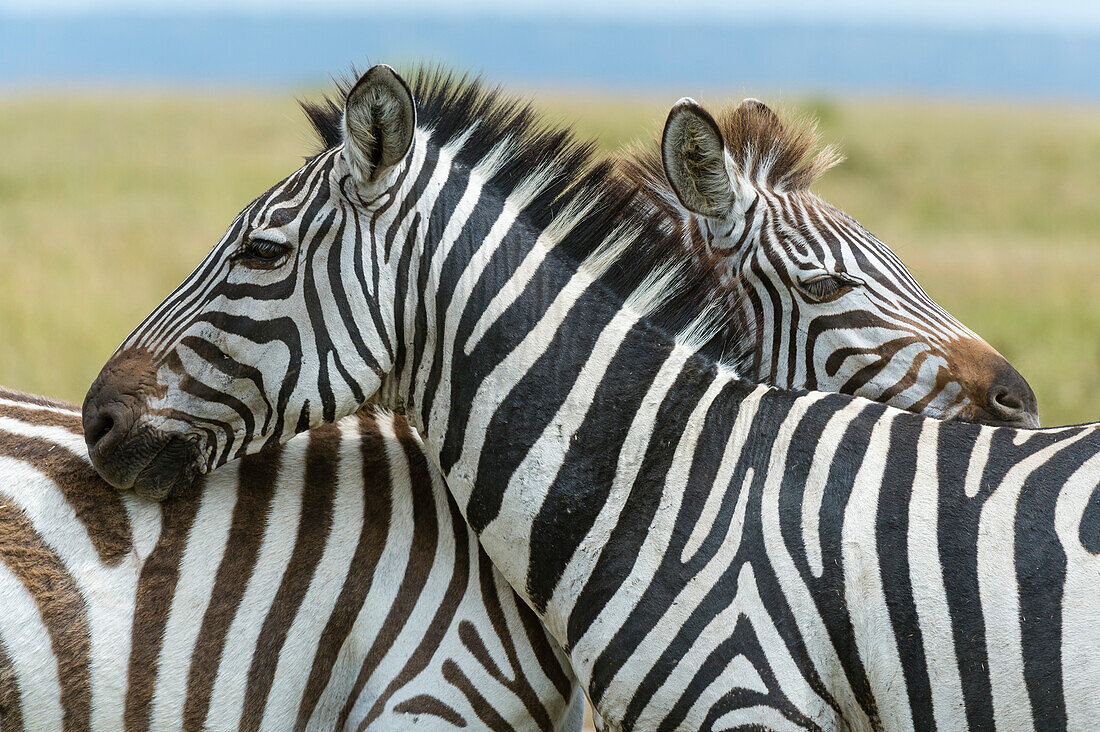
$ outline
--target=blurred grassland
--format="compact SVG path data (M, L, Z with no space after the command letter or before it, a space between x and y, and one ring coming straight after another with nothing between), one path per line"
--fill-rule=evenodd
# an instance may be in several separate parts
M0 104L0 384L77 401L117 343L198 263L244 204L295 168L316 145L291 95L105 92L70 95L5 93ZM959 103L805 100L779 107L819 117L826 140L840 145L848 160L817 183L815 191L848 212L895 249L932 296L1006 355L1036 388L1045 425L1100 419L1100 110L970 105ZM576 122L581 134L596 136L608 152L634 140L651 141L673 99L633 99L553 92L539 96L552 118ZM724 98L704 99L715 108Z

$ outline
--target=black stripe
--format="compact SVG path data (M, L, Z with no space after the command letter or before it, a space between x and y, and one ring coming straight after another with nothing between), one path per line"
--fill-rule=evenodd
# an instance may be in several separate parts
M924 644L910 578L908 542L909 505L916 475L917 445L925 420L917 415L899 414L893 417L886 462L880 488L875 530L881 583L893 630L908 695L911 715L916 729L934 729L935 723L932 702L932 695Z
M983 479L979 495L974 498L967 497L963 488L979 430L976 425L957 422L945 422L940 425L937 449L938 473L940 482L938 514L939 554L943 571L946 597L954 638L968 725L969 729L994 729L994 723L985 636L986 630L979 600L980 596L977 578L977 534L983 502L995 485Z
M1063 640L1071 644L1075 639L1063 639L1062 601L1066 574L1066 557L1060 540L1055 531L1055 508L1061 491L1050 488L1064 486L1069 478L1086 460L1095 455L1100 444L1100 433L1095 433L1098 438L1091 441L1085 439L1065 448L1032 473L1022 488L1016 511L1015 538L1015 561L1020 603L1022 653L1024 664L1024 676L1033 710L1036 729L1048 730L1065 729L1067 724L1062 661ZM1093 478L1099 487L1100 478ZM1062 435L1063 441L1072 435Z
M813 579L811 574L806 576L815 604L856 699L873 723L877 723L877 707L855 638L845 594L846 569L843 564L844 520L855 480L866 456L872 428L887 409L882 405L869 404L859 414L852 418L841 437L826 478L826 491L819 515L819 528L823 572L820 578ZM839 408L850 403L850 399L840 396L831 398Z
M594 354L594 347L607 323L600 318L616 314L605 307L598 316L593 311L604 294L598 288L590 288L580 298L552 339L546 350L527 371L492 416L485 437L485 447L492 450L492 458L480 461L476 481L466 508L466 518L478 534L497 516L508 483L524 458L545 430L576 383L581 370ZM469 406L456 394L452 403L455 409L465 412ZM472 382L469 378L464 379L455 374L451 383ZM487 337L482 343L499 346L495 339ZM486 360L470 358L473 363L484 364ZM521 335L530 332L529 328L515 333ZM456 434L458 430L450 430L448 436ZM533 288L542 290L537 282Z

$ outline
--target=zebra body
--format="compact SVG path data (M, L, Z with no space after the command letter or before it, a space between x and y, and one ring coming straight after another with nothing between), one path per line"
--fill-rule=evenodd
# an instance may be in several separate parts
M112 491L90 467L75 407L0 391L0 620L0 730L23 729L403 729L407 728L580 729L584 699L560 650L483 555L404 420L386 414L353 416L290 441L274 452L236 462L205 477L204 490L161 506Z
M671 389L655 378L642 408L621 418L634 438L622 442L610 484L564 483L569 463L540 482L515 471L509 481L463 483L461 463L446 478L495 563L540 611L547 626L569 649L575 670L606 721L626 729L725 729L752 722L772 728L946 729L1088 729L1099 713L1100 646L1092 629L1100 620L1100 428L1089 426L1030 432L935 421L840 395L797 395L745 384L717 371L686 379L693 366L669 355ZM580 456L591 450L572 419L554 419L527 442L563 439ZM500 505L487 519L484 505Z
M187 487L197 473L352 411L372 396L406 409L460 509L496 566L568 651L574 670L607 723L626 729L719 728L903 728L936 724L1016 727L1031 720L1073 726L1092 715L1098 650L1091 638L1094 526L1089 507L1100 477L1100 432L1090 426L1037 432L940 422L846 395L790 392L751 385L715 356L731 345L715 336L726 312L707 296L711 273L669 254L682 243L660 218L641 215L633 197L568 141L474 85L431 78L416 85L427 97L417 109L404 82L386 67L374 67L348 93L343 139L249 207L199 269L135 330L103 370L85 401L84 422L94 464L116 486L154 495L151 484Z

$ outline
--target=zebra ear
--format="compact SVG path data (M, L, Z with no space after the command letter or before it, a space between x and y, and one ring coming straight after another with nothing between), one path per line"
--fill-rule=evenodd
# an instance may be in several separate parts
M725 146L719 127L711 115L692 99L684 97L673 106L666 121L662 138L662 158L665 172L673 190L685 208L694 213L719 219L731 209L734 192L725 161Z
M777 114L768 106L763 102L755 98L749 97L743 99L738 105L738 111L742 113L751 113L763 119L767 120L767 125L775 129L782 129L783 125Z
M345 103L343 122L344 152L346 160L361 184L368 184L377 180L384 172L404 159L412 144L416 121L416 111L411 91L405 81L389 66L380 64L373 67L363 74L348 93Z

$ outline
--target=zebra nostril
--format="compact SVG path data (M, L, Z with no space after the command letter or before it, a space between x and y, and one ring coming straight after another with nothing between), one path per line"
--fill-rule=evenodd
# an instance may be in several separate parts
M996 420L1006 425L1017 427L1034 428L1039 426L1037 404L1033 393L1022 377L1017 380L1008 380L990 387L987 393L987 411Z
M114 421L112 417L104 412L100 412L89 428L86 435L86 440L89 445L94 447L103 437L110 433L114 426Z
M93 457L101 457L106 452L110 452L127 433L132 423L132 418L123 405L113 402L94 410L94 412L84 425L85 441Z
M1015 412L1021 410L1023 406L1022 400L1013 394L1005 387L995 387L990 390L989 400L991 404L1005 412Z

